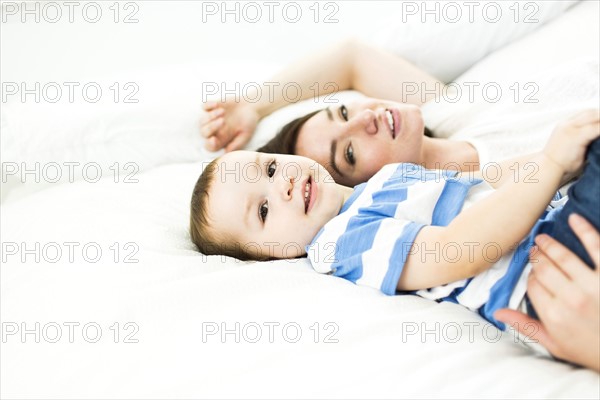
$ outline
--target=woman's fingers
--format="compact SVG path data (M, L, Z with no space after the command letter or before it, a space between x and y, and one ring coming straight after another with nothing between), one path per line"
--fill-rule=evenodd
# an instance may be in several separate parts
M216 134L210 137L205 140L205 148L210 151L215 151L220 150L224 148L226 152L230 151L235 150L244 146L249 139L241 139L239 133L234 135L232 139L231 134L233 133L221 131ZM232 144L236 148L231 148Z
M214 119L203 124L201 128L201 135L206 138L208 138L216 134L218 130L222 127L224 123L224 119L223 117L219 117L219 118Z
M535 332L529 329L526 333L524 330L525 325L529 323L540 323L532 319L532 318L525 314L516 310L506 308L498 310L494 313L494 318L501 322L512 327L521 333L525 334L527 337L534 338Z
M535 242L541 252L551 260L552 260L553 264L560 268L566 276L573 280L581 280L581 271L582 273L581 265L583 262L567 248L553 238L545 234L541 234L535 237Z
M209 102L203 103L203 108L205 111L209 111L217 107L219 103L218 103L214 101L207 101Z
M596 273L598 273L600 269L600 232L597 231L593 225L580 215L574 213L569 216L568 222L571 227L583 245L595 266Z
M541 248L531 258L532 267L535 278L543 285L552 296L567 296L571 293L573 289L571 281L568 276L564 274L544 252Z
M516 330L531 340L535 341L543 345L553 354L558 350L556 345L544 327L542 323L518 311L510 309L500 309L494 313L494 318L502 322Z
M516 310L506 308L498 310L494 313L494 318L501 322L505 323L507 325L511 326L517 330L522 333L523 326L532 319L528 316Z
M204 145L207 150L211 151L215 151L217 150L216 145L216 139L215 137L211 137L206 139Z
M221 149L223 146L219 137L217 136L213 136L208 138L207 138L204 145L206 149L213 152Z
M228 152L241 149L246 145L249 140L251 136L249 133L245 132L239 132L233 139L233 140L226 145L225 151Z
M224 116L224 109L220 107L217 108L210 111L204 112L200 118L200 122L202 126L203 125L216 119L216 118Z
M565 308L566 304L563 303L564 299L560 300L556 300L536 277L534 273L530 274L527 290L528 296L544 326L555 330L557 326L563 326L567 323L569 315L573 312L569 308ZM551 353L558 357L563 357L564 355L562 350L556 343L552 342L549 336L547 334L540 336L536 336L540 342L546 346Z
M536 279L535 273L532 271L529 276L527 289L528 295L538 314L543 318L540 318L544 321L543 314L547 313L549 309L553 308L553 296L544 285L540 281Z
M553 262L541 249L537 256L537 263L533 263L534 278L545 288L550 295L557 299L556 301L561 302L573 311L584 313L593 305L589 301L589 296L594 290L598 291L598 286L591 284L593 280L578 281L569 279L562 271L560 267ZM589 271L587 266L577 259L576 261L582 265L578 267Z

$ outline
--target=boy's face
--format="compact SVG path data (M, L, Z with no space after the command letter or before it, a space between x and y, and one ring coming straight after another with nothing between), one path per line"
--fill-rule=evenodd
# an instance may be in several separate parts
M208 198L208 213L211 227L215 232L224 233L235 240L250 253L260 252L262 256L281 258L292 258L305 254L305 248L324 225L339 213L344 201L343 194L327 171L319 164L308 158L291 155L268 154L244 151L238 151L223 155L219 160Z

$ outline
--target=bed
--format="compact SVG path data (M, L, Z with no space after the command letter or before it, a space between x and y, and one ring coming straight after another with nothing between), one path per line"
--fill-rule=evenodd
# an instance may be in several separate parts
M103 179L61 177L56 183L21 182L18 174L3 175L1 299L2 338L1 367L2 397L9 398L408 398L600 398L600 375L540 355L518 340L512 332L501 333L477 315L455 304L434 302L414 296L388 296L341 279L314 273L306 259L254 263L198 253L188 237L189 203L192 188L205 163L215 155L205 152L197 136L198 93L207 73L226 79L240 72L233 66L189 64L138 75L139 82L148 82L145 98L159 97L175 104L154 121L153 127L131 129L131 120L148 115L148 103L122 111L106 105L99 118L115 135L102 142L86 121L99 109L71 108L51 110L56 126L43 117L44 108L33 106L3 110L3 162L67 162L74 159L98 163ZM498 81L563 72L573 64L591 72L591 89L577 103L561 104L553 94L541 94L542 104L522 112L550 112L556 119L582 106L598 105L598 2L581 2L532 33L488 55L455 80L462 83L493 75ZM519 104L475 104L434 104L423 113L438 132L457 132L467 136L476 127L494 131L523 121L506 119L498 127L488 113L510 116ZM262 144L285 120L323 105L308 101L281 110L263 121L249 148ZM68 118L86 134L77 148L61 145L60 126ZM52 144L40 134L42 124L27 131L18 121L38 114L46 130L57 133ZM266 78L277 66L255 64L246 69L247 76ZM190 85L161 85L161 76L185 80ZM354 91L338 94L340 102L362 96ZM536 114L531 126L555 121ZM180 123L167 134L162 128L174 120ZM74 172L82 174L84 161Z

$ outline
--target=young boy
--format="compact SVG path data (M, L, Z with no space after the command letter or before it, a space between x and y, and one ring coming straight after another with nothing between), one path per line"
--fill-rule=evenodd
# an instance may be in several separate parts
M558 125L543 151L519 162L506 162L486 171L460 174L454 171L433 171L411 164L389 164L367 182L352 189L337 185L322 166L304 157L246 152L228 153L209 164L197 182L191 201L191 238L203 254L222 254L244 259L260 260L298 257L307 254L315 271L345 278L355 283L371 286L387 294L411 293L439 301L446 300L462 304L501 328L505 327L492 317L495 310L507 307L530 311L526 305L526 280L529 272L528 251L536 234L549 231L561 207L545 211L559 186L583 166L587 146L600 135L598 110L588 110Z

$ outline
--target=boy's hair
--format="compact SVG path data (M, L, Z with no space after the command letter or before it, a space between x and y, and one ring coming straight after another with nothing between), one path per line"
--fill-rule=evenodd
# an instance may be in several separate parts
M242 260L253 260L260 261L264 259L257 254L253 254L226 234L220 234L214 231L210 225L210 217L208 214L208 204L209 192L217 174L219 157L207 165L197 181L192 194L190 216L190 233L192 241L197 247L202 254L209 255L223 255L233 257Z

